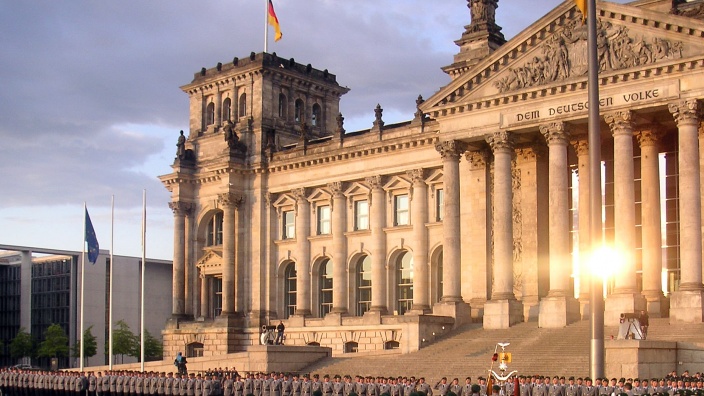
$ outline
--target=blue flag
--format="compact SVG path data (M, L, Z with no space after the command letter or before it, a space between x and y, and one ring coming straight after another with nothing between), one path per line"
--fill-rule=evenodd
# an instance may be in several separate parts
M88 248L88 258L90 263L95 264L99 254L99 245L96 234L94 229L89 215L87 209L85 211L85 242L87 242Z

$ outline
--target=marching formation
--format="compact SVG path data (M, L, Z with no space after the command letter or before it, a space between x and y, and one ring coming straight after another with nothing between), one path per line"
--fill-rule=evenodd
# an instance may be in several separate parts
M640 396L661 395L704 396L704 386L700 372L690 376L687 371L679 375L674 371L663 378L641 379L573 378L542 376L517 376L517 385L510 381L502 384L494 384L481 376L474 383L469 376L462 382L457 378L450 380L442 378L434 387L427 383L424 378L402 377L397 378L329 375L304 375L280 373L250 373L241 375L234 369L219 369L196 374L165 373L128 371L80 372L60 371L56 372L23 370L8 368L0 370L0 393L4 396L224 396L492 396L514 395L519 396Z

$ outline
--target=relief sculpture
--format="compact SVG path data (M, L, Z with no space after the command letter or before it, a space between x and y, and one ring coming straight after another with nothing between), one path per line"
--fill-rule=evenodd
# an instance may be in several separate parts
M564 29L553 34L542 46L542 56L536 56L522 66L509 69L509 75L494 83L500 93L566 80L571 77L585 76L588 72L587 51L587 26L578 18L569 22ZM649 40L645 37L635 38L629 35L629 29L624 26L614 26L610 23L599 21L597 28L597 52L600 72L622 69L654 63L664 59L682 59L682 42L673 42L666 39L655 37Z

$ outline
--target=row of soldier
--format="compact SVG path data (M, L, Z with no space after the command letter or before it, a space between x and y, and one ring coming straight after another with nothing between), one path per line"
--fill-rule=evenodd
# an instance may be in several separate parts
M432 387L424 378L407 377L387 378L383 377L335 376L324 375L322 379L316 374L312 376L280 373L251 373L241 376L234 369L210 370L202 374L181 375L172 373L165 373L126 371L109 371L92 373L31 371L11 369L0 370L0 391L3 396L216 396L314 396L320 391L320 396L410 396L414 393L430 396L487 396L493 393L484 377L479 377L476 383L468 376L461 382L457 377L449 381L444 377ZM670 376L660 379L628 379L586 378L538 376L518 376L519 396L608 396L625 394L631 396L684 393L698 394L704 390L701 377L698 372L696 376ZM499 394L514 395L514 384L510 380L499 389Z

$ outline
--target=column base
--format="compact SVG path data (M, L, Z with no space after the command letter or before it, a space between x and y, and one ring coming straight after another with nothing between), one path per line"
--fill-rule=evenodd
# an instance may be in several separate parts
M646 300L646 309L650 318L669 317L669 299L665 297L661 291L647 292L649 291L643 291L643 295Z
M580 305L577 300L570 296L555 296L551 297L545 297L540 301L539 328L561 328L579 320L580 316Z
M432 310L432 314L438 316L445 316L455 318L454 328L456 328L462 324L471 322L471 310L470 305L463 301L448 301L444 302L439 302L434 305Z
M505 329L524 321L524 307L522 302L514 299L510 300L507 299L503 300L493 300L487 301L484 307L483 328L486 329Z
M474 322L480 322L484 315L484 309L487 299L479 298L474 298L469 301L471 312L471 317Z
M245 316L239 313L231 312L233 313L222 313L214 319L214 322L219 325L229 327L244 327L246 320Z
M525 321L537 321L539 317L539 310L540 302L538 296L525 296L520 300L523 304L523 316Z
M304 315L294 314L289 317L287 321L287 326L290 327L305 327L306 316Z
M704 322L704 290L688 290L684 291L680 290L680 291L673 292L670 298L670 323L700 323Z
M368 312L376 312L380 314L381 315L387 315L389 312L386 306L371 306ZM395 315L398 313L394 312Z
M347 315L337 312L331 312L327 314L326 314L323 319L323 325L328 326L340 326L342 323L342 318Z
M422 315L427 314L432 312L430 306L426 305L413 305L411 309L404 314L407 315Z
M606 326L618 326L620 323L620 315L623 313L634 313L646 309L646 299L639 293L620 293L607 296L605 301L604 324Z
M375 310L371 310L364 313L362 319L363 317L363 324L368 325L372 325L381 324L381 318L383 314L381 311Z

